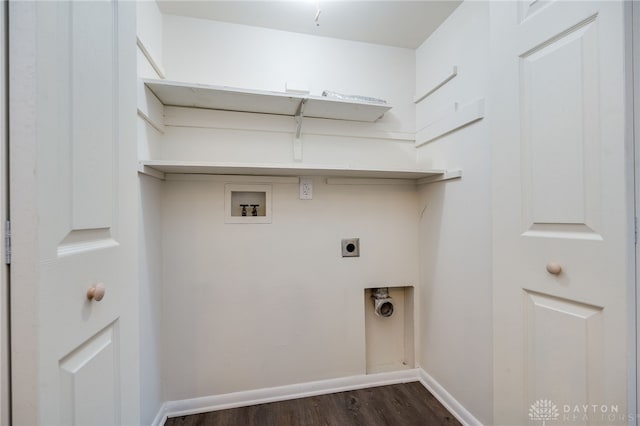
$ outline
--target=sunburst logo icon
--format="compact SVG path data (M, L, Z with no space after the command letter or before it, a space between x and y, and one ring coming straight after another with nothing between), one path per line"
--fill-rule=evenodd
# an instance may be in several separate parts
M534 401L536 402L530 406L529 413L529 419L536 421L542 421L542 425L546 426L546 422L549 421L557 420L559 416L559 412L557 407L552 401L544 399Z

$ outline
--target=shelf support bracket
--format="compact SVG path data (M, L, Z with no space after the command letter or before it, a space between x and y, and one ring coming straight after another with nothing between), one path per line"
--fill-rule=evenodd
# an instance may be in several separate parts
M140 162L139 161L138 168L138 174L142 174L145 175L161 180L165 180L165 173L157 170L151 167L145 165Z
M304 115L304 110L307 99L302 99L295 116L296 122L297 123L295 137L293 144L293 155L294 161L302 161L302 157L303 155L302 151L301 128Z
M418 179L416 183L419 185L430 184L432 183L458 179L462 177L462 170L446 170L443 174L430 177L422 178L423 179Z

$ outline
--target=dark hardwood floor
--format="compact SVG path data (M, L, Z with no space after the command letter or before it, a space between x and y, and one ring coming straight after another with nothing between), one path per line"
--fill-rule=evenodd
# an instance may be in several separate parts
M413 382L358 390L271 403L178 417L170 418L165 422L165 426L305 426L309 425L328 426L348 426L352 425L371 426L412 426L435 425L461 425L419 382Z

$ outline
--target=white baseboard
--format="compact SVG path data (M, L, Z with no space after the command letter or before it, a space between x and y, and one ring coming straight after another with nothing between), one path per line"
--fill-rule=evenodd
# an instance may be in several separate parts
M471 413L450 394L432 377L421 368L417 368L419 380L422 384L447 410L453 414L456 419L466 426L480 426L483 424L475 418Z
M346 377L268 388L237 392L225 394L173 401L163 403L151 426L162 426L167 418L201 413L239 407L287 400L353 390L386 385L419 381L462 423L466 425L481 425L476 419L441 386L422 369L418 368L409 370Z

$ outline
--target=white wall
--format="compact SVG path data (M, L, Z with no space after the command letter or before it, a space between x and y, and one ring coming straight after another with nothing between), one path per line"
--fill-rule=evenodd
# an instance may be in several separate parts
M243 88L284 92L286 82L302 82L317 96L325 89L343 93L377 97L387 100L393 107L383 118L373 124L305 118L302 125L303 155L305 163L362 166L412 167L416 161L412 145L415 119L413 103L415 59L413 50L389 47L204 20L166 15L164 19L164 65L168 79ZM197 159L205 161L293 162L292 146L296 125L295 118L176 108L167 108L167 128L158 159Z
M169 180L164 183L163 218L163 281L162 336L164 399L173 400L353 375L366 372L364 288L391 285L416 285L418 280L417 193L414 186L379 186L327 185L321 177L314 178L314 200L299 201L297 184L273 183L273 224L254 225L224 224L224 181L207 177L184 181ZM172 80L284 92L286 82L302 82L317 96L324 90L384 98L395 107L375 124L331 120L305 119L303 123L304 163L409 168L415 167L415 116L413 108L415 51L175 16L163 17L163 65L168 79ZM295 120L291 117L166 107L164 134L151 155L161 159L274 163L293 162L292 146ZM341 238L360 237L363 256L355 259L340 258Z
M161 261L162 233L161 228L162 212L161 208L162 182L141 174L139 184L139 205L138 212L139 282L140 354L140 376L141 408L140 412L141 424L151 424L162 403L161 362L160 328L162 323L161 304ZM155 1L136 2L138 49L138 78L160 78L158 72L154 67L161 66L162 52L162 17ZM157 148L162 134L138 113L138 159L146 159L151 157ZM138 100L139 111L149 112L149 104L153 105L154 98L144 91L140 85ZM161 117L152 116L161 122Z
M293 148L295 120L291 117L218 111L210 111L185 108L165 107L166 124L164 136L159 146L159 154L153 159L172 160L224 162L294 163ZM360 167L415 169L415 153L412 136L400 141L384 139L376 135L369 137L357 135L352 136L362 124L332 120L322 120L305 118L303 126L303 159L305 164ZM308 129L319 121L320 133L309 134ZM327 136L326 128L331 126L342 134Z
M319 95L325 90L376 97L386 100L395 107L382 121L391 129L397 131L413 131L414 116L411 101L413 93L414 59L413 50L287 32L256 27L169 15L164 16L164 65L168 79L251 89L284 92L286 82L299 82L309 87L313 95Z
M420 209L425 209L420 221L420 317L421 341L419 345L419 364L474 416L485 424L492 424L492 365L491 202L490 143L488 133L488 118L475 123L418 148L418 164L464 170L460 180L425 186L420 193ZM416 87L425 90L427 82L436 80L457 65L458 75L416 106L417 128L421 128L440 115L442 110L456 102L464 103L487 97L488 73L489 17L487 2L464 2L448 19L416 52L417 76Z
M286 82L300 82L318 96L323 89L384 98L395 107L375 124L306 119L303 124L304 163L381 167L423 167L463 168L463 180L415 188L408 186L333 186L316 176L313 201L299 201L297 184L273 183L273 224L241 225L224 223L224 179L212 177L168 179L161 189L162 264L161 335L163 400L175 400L366 373L363 288L379 286L420 284L416 289L418 363L479 420L492 423L492 376L489 140L486 119L415 150L413 143L416 127L422 128L453 102L463 103L487 96L488 6L484 3L465 3L416 51L173 16L164 16L162 66L169 80L284 92ZM142 127L142 158L180 160L291 163L295 119L257 114L165 107L163 128ZM458 65L460 75L415 107L414 95L445 68ZM358 259L341 259L339 242L344 237L361 237L363 256Z
M194 177L186 181L166 180L163 207L163 339L165 399L173 400L361 374L365 374L365 315L363 299L364 288L392 285L412 285L418 281L417 234L418 218L416 188L412 186L327 185L323 178L314 178L313 200L299 200L299 184L273 183L273 222L269 224L224 224L224 177ZM361 258L342 258L340 240L352 237L360 237Z
M161 363L161 353L162 297L162 278L161 261L162 233L161 229L162 211L160 203L162 196L162 181L146 176L140 176L139 203L139 272L140 302L139 306L140 328L140 347L141 405L141 416L142 424L151 424L162 402Z
M163 78L164 71L162 67L163 59L163 19L162 14L155 0L136 1L136 10L137 18L136 22L138 47L146 57L147 61L138 61L138 75L147 78ZM155 70L147 72L141 70L149 69L155 67Z

